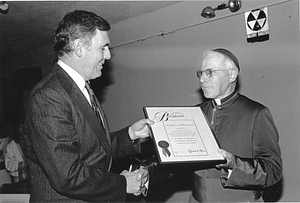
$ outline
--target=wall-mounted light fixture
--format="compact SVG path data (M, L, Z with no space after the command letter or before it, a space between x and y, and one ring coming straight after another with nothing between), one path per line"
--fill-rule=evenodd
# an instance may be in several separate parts
M2 1L1 3L0 1L0 12L4 14L8 12L8 3L6 1Z
M242 4L241 0L229 0L227 4L226 3L222 3L215 8L208 6L204 8L201 14L202 17L207 18L211 18L215 17L215 10L222 10L228 8L231 12L235 12L239 10L241 8L241 4Z

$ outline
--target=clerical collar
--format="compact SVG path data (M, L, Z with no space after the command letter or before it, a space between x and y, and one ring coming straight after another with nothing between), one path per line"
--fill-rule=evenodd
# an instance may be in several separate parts
M214 100L217 105L221 105L221 99L216 99Z
M226 103L236 96L238 94L237 90L234 90L231 94L226 97L222 99L214 99L216 105L218 106Z

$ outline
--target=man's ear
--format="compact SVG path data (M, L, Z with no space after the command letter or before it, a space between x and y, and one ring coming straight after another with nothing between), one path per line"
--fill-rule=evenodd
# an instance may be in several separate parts
M74 51L75 54L80 58L82 57L83 45L84 45L81 39L77 39L73 41Z
M237 80L238 72L239 72L237 68L233 68L235 69L231 69L229 72L230 76L230 82L235 82Z

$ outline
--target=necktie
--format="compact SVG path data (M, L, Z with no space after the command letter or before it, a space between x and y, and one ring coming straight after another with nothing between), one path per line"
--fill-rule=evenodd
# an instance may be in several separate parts
M95 112L98 119L102 126L105 131L107 138L108 141L111 146L111 142L108 127L105 127L103 114L102 112L103 112L99 102L93 91L90 87L89 83L87 82L85 82L85 86L89 94L90 99L92 107L94 111ZM108 170L109 172L112 164L112 158L111 156L110 161L108 168Z
M96 114L97 117L102 125L102 126L105 130L104 120L103 122L103 116L102 116L100 108L102 108L97 104L99 103L93 91L90 87L89 83L87 82L85 82L85 86L89 94L90 99L91 103L93 109Z

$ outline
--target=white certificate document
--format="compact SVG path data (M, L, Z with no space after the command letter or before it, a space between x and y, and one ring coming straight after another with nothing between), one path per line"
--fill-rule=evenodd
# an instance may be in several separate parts
M145 116L155 122L150 128L152 133L152 137L158 156L160 164L184 163L207 162L215 162L213 164L224 163L225 159L216 151L219 147L217 142L207 122L207 120L200 107L194 107L144 107Z

